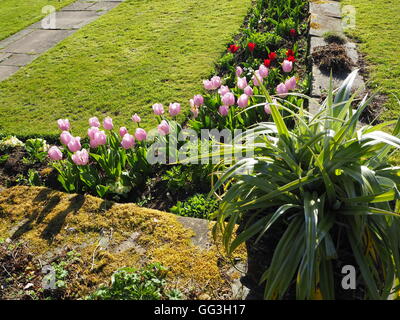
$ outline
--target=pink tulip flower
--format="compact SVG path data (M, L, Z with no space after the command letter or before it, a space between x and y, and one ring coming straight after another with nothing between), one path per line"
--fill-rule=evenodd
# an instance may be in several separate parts
M222 101L223 105L228 106L234 105L235 103L235 97L233 93L231 92L226 93L222 98Z
M58 120L57 121L57 122L59 129L63 131L67 131L70 130L70 124L68 119L60 119Z
M191 111L193 115L194 118L197 118L199 114L199 108L195 106L194 105L191 109Z
M141 128L137 128L135 132L135 138L139 141L141 141L146 140L147 136L147 134L145 130Z
M103 125L104 129L108 130L112 130L113 128L113 121L111 117L106 117L103 122Z
M229 109L229 107L225 105L223 105L219 107L219 111L220 115L224 117L228 115Z
M282 64L282 70L286 73L288 73L292 71L293 67L293 62L288 60L284 60Z
M215 76L210 79L210 80L212 84L213 88L213 90L214 90L218 89L221 85L221 78L219 76Z
M81 151L77 151L73 154L71 158L72 158L73 162L77 165L87 165L89 161L89 154L86 149L82 149Z
M249 96L253 96L253 89L249 86L248 86L244 89L244 93Z
M247 81L246 77L241 77L243 78L238 77L237 83L237 87L242 90L247 87L248 84Z
M296 77L295 78L294 76L289 79L285 81L285 85L288 90L293 90L295 89L297 84Z
M249 98L246 94L242 94L239 98L237 102L238 106L241 108L245 108L247 107L249 102Z
M121 145L124 149L128 149L132 148L135 144L135 140L133 136L127 133L123 136L122 142L121 140Z
M98 118L96 117L92 117L89 119L89 123L90 127L98 127L96 128L100 127L100 123Z
M189 102L191 108L195 107L194 102L194 100L192 99L190 99Z
M269 115L270 113L271 115L271 109L269 104L267 102L264 106L264 109L265 113Z
M213 85L211 81L209 80L203 80L203 85L205 89L209 91L212 90L213 90Z
M164 109L162 104L158 103L157 103L152 106L152 107L154 114L159 116L163 114L164 113Z
M129 132L128 131L126 127L122 127L119 129L119 133L120 137L124 137L125 134Z
M107 141L107 137L104 131L99 131L95 132L93 137L90 141L90 147L92 148L96 148L101 145L105 145Z
M57 161L62 160L63 156L62 152L61 151L58 147L54 146L52 146L48 151L48 155L51 160L53 160Z
M252 77L253 83L256 86L261 86L262 82L263 84L263 79L260 74L258 70L254 73L256 74Z
M90 139L93 139L96 132L99 132L99 128L95 126L94 126L88 129L88 135Z
M67 146L70 151L73 152L79 151L81 148L80 137L72 137Z
M288 92L288 90L286 86L284 86L286 85L282 83L278 85L276 89L278 94L282 97L286 97Z
M179 103L171 103L169 106L169 111L170 115L174 117L175 116L176 116L180 113L181 109L181 107Z
M195 95L193 99L194 105L199 107L203 105L204 103L204 99L202 95L198 94L199 95Z
M138 123L142 122L141 121L141 119L139 115L135 113L132 117L133 118L131 118L133 122Z
M221 96L222 98L226 93L230 92L230 90L228 86L223 86L223 85L219 88L218 92Z
M170 130L170 127L167 121L166 120L162 120L160 124L158 126L158 132L162 135L164 136L169 134Z
M263 64L261 66L260 64L259 70L258 68L259 73L262 78L266 78L267 77L269 73L269 69Z
M236 76L239 77L242 75L243 71L243 69L239 66L237 66L236 71Z
M68 145L68 144L71 140L73 138L71 134L67 131L63 131L60 135L60 140L62 144L67 145Z

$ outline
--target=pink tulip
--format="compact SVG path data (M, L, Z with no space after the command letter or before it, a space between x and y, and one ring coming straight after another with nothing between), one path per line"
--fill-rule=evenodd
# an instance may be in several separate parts
M222 98L226 93L230 92L230 90L228 86L221 86L218 91L218 92L221 96Z
M119 133L120 137L124 137L127 132L128 134L128 131L126 127L122 127L119 129Z
M261 86L262 82L263 84L263 79L260 74L258 70L255 73L255 74L252 79L253 80L253 84L256 86Z
M80 137L72 137L67 146L70 151L73 152L79 151L81 148Z
M225 117L226 116L227 116L229 111L229 107L225 105L223 105L219 107L219 111L220 115Z
M194 105L197 106L202 106L204 103L204 99L202 95L198 94L199 95L195 95L193 99Z
M282 70L286 73L291 72L293 68L293 62L288 60L284 60L282 64Z
M267 102L264 107L264 110L266 114L271 114L271 109L269 104Z
M58 161L62 159L63 157L63 155L59 148L55 146L52 146L48 151L48 155L52 161L53 160Z
M57 121L57 122L59 129L63 131L67 131L70 130L70 124L68 119L60 119L58 120Z
M181 107L179 103L171 103L169 106L169 112L171 116L176 116L180 113L181 109Z
M191 108L191 111L193 115L194 118L197 118L199 114L199 110L198 107L194 106Z
M285 85L288 90L294 90L296 87L297 82L295 77L294 76L289 79L285 81Z
M239 77L237 81L237 87L242 90L247 87L248 84L247 81L246 77L241 78Z
M96 148L101 145L105 145L107 141L107 137L104 131L97 131L99 132L95 132L93 137L90 141L90 147L92 148Z
M278 94L282 97L286 97L288 92L288 90L286 86L284 86L286 85L282 83L278 85L276 89Z
M147 134L145 130L141 128L137 128L135 132L135 137L138 141L142 141L146 139L147 138Z
M89 154L86 149L82 149L81 151L78 151L73 154L71 158L72 158L73 162L77 165L87 165L89 161Z
M203 80L203 85L205 89L209 91L212 90L213 90L213 83L209 80Z
M170 127L167 121L166 120L162 120L160 124L158 126L158 131L161 135L165 136L163 135L168 135L170 131Z
M248 86L244 89L244 93L249 96L253 96L253 89L249 86Z
M157 103L152 106L152 107L154 114L159 116L163 114L164 113L164 109L162 104L158 103Z
M137 123L141 122L141 120L140 116L135 113L132 117L133 118L131 118L133 122Z
M249 97L245 94L242 94L239 98L237 102L237 103L240 108L244 108L248 106L249 101Z
M221 85L221 78L219 76L215 76L210 79L210 80L212 84L213 88L213 90L214 90L218 89Z
M236 69L236 76L239 77L242 75L243 71L243 70L239 65Z
M90 139L93 139L96 132L99 132L99 128L95 126L94 126L88 129L88 135Z
M121 140L121 145L124 149L128 149L132 148L135 144L135 140L133 136L127 133L127 134L124 135L122 141Z
M222 97L222 101L223 105L228 106L234 105L235 103L235 97L233 93L229 92L227 93Z
M62 144L67 145L68 145L68 144L73 137L72 136L68 131L63 131L60 135L60 140Z
M259 70L258 68L259 73L262 78L266 78L267 77L269 73L269 69L263 64L261 66L260 64Z
M103 122L103 125L104 129L108 130L112 130L113 128L113 122L112 118L108 117L106 117Z
M97 117L93 117L89 119L89 123L90 127L100 127L100 123L98 118Z
M194 100L192 99L190 99L189 102L191 108L195 107L194 102Z

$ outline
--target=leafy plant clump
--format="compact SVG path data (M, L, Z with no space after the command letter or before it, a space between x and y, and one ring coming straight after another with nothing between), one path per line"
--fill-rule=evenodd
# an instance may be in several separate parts
M168 270L158 263L153 263L139 270L130 267L126 267L118 270L111 276L111 285L102 287L90 295L87 299L102 300L154 300L169 299L176 300L182 298L182 294L177 290L172 290L168 291L165 289L166 283L165 278Z
M176 205L171 208L170 211L175 214L182 216L207 219L218 209L218 202L213 198L207 197L207 195L201 194L196 194L184 201L178 201Z
M283 225L277 244L273 249L272 259L261 279L265 284L265 299L283 299L289 290L294 290L297 299L334 299L338 294L343 275L336 276L337 265L339 261L356 265L358 272L358 291L364 299L386 299L392 294L399 293L400 265L400 237L398 231L400 227L400 194L397 186L400 182L400 168L390 166L388 159L394 149L400 149L400 120L383 123L374 126L368 125L358 128L358 121L362 112L373 98L365 98L353 109L356 94L350 96L352 85L356 76L356 70L345 81L334 97L332 88L318 114L312 115L302 109L290 113L296 123L292 131L288 129L281 114L284 108L280 103L273 103L265 90L266 98L270 101L273 122L260 123L242 135L242 139L255 142L247 144L248 151L253 151L254 155L235 162L224 171L214 190L230 182L235 182L224 195L221 207L216 217L218 221L214 233L220 230L223 234L223 242L229 254L239 245L250 239L259 240L270 231L271 226ZM237 237L232 234L236 223L242 223L241 231ZM394 125L393 134L382 131Z

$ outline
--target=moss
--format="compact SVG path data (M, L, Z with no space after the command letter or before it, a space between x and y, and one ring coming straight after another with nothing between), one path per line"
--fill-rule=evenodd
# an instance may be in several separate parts
M184 228L175 215L159 211L139 207L133 204L118 204L90 196L67 194L41 187L27 187L19 186L4 190L0 195L0 237L23 241L37 258L45 262L53 259L60 251L73 250L81 254L81 263L74 265L74 275L70 281L69 296L82 297L91 292L102 283L108 282L111 275L115 270L124 266L140 267L147 263L159 262L169 269L168 277L170 282L191 298L196 298L204 292L214 298L220 297L222 293L230 290L230 281L240 275L233 273L228 276L228 271L231 267L230 260L219 252L219 243L213 243L210 248L205 249L194 245L191 240L194 231ZM242 246L236 254L245 260L245 250Z

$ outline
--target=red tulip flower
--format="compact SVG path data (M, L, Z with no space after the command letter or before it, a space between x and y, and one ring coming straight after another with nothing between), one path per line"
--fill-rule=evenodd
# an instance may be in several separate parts
M289 32L291 37L295 37L297 35L297 31L294 29L290 29L290 31Z
M267 67L269 67L271 63L271 60L269 59L265 59L264 61L264 65Z
M294 57L295 55L294 51L290 49L286 52L286 56L289 57Z
M250 52L253 52L256 46L256 44L252 42L249 42L247 45Z
M296 60L294 56L288 56L287 60L293 62L297 61Z
M232 53L236 53L240 47L234 44L233 44L228 47L228 51Z
M270 52L268 56L268 58L272 61L276 59L277 58L277 54L274 52Z

